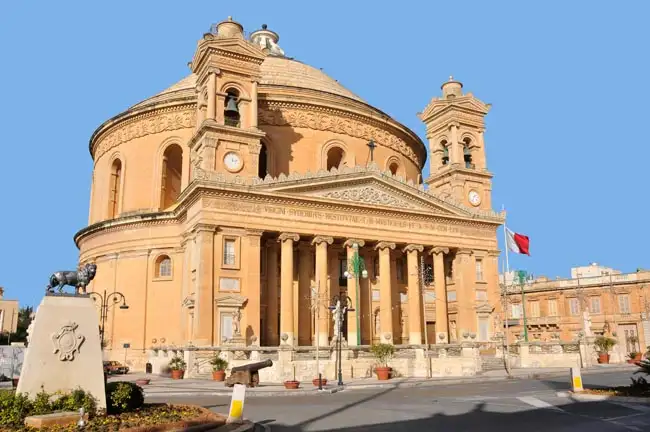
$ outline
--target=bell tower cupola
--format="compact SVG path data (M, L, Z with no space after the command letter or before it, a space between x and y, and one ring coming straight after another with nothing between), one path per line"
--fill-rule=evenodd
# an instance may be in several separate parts
M466 205L484 210L491 210L491 183L492 175L487 168L484 137L484 118L491 107L469 93L463 93L463 84L450 76L449 80L441 85L442 96L433 98L425 109L417 115L426 124L426 136L429 144L430 160L430 177L425 181L431 189L440 193L447 193Z
M214 171L246 176L257 175L261 145L261 138L265 135L258 127L257 115L258 85L261 78L260 66L268 54L255 44L245 38L243 26L228 16L228 19L212 26L210 32L206 33L199 42L190 66L197 79L196 89L197 95L197 121L195 133L189 144L194 156L192 165L203 170Z

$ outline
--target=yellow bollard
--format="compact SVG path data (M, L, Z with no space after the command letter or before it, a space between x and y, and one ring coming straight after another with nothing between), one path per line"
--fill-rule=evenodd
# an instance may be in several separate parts
M574 392L581 392L584 390L582 381L581 372L579 367L574 367L572 368L571 369L571 390Z
M229 413L226 422L228 424L238 424L243 422L243 413L245 396L245 392L246 386L241 384L235 384L232 395Z

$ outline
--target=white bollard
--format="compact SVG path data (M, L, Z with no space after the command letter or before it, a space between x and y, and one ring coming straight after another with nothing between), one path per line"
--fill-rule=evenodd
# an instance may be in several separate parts
M241 384L234 384L229 413L226 422L227 424L231 424L235 423L238 424L243 422L243 412L245 396L245 392L246 386Z
M581 372L579 367L574 367L572 368L571 369L571 390L574 392L581 392L584 390L582 381Z

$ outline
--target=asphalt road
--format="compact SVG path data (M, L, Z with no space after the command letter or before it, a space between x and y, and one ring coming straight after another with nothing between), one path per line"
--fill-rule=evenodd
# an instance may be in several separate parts
M578 431L601 432L628 431L650 431L650 405L597 402L574 403L568 399L556 396L557 391L568 390L568 377L536 380L516 380L404 389L350 390L338 393L307 396L251 397L245 401L244 417L270 426L271 430L279 432L298 431L359 431L364 432L395 431L485 431L489 432ZM616 372L582 376L587 387L629 384L630 372ZM163 401L168 402L201 404L218 412L228 413L229 397L173 397ZM148 399L151 402L162 402L162 399Z

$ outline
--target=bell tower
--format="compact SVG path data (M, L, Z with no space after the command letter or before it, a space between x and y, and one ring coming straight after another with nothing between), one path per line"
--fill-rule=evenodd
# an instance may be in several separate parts
M425 181L433 191L449 194L467 206L487 210L491 210L491 183L492 175L487 169L484 138L484 118L491 107L469 93L464 94L462 83L451 78L442 85L442 97L434 98L418 116L426 124L426 136L429 142L430 160L430 177Z
M193 163L203 170L223 172L235 175L252 176L257 175L261 142L261 138L265 135L258 127L257 91L261 75L260 66L267 55L261 48L245 39L243 26L229 18L214 26L199 42L190 66L197 78L196 90L197 94L197 122L195 132L189 144L195 158Z

